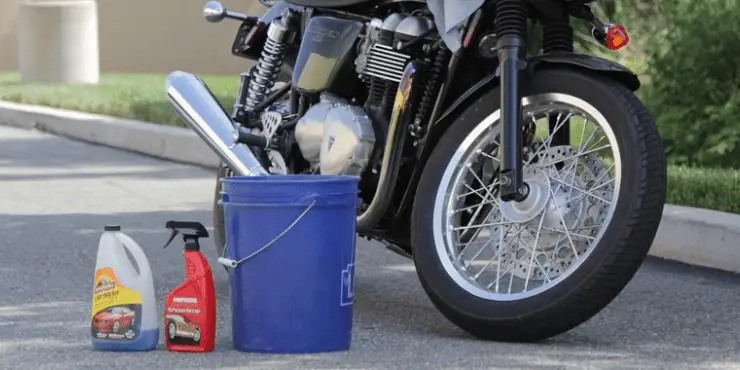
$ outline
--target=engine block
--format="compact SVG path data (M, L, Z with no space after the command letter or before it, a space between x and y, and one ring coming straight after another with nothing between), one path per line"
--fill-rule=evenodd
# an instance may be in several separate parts
M366 168L375 143L375 136L371 120L362 108L348 104L345 100L327 93L322 93L320 102L310 107L305 114L297 123L295 129L295 138L302 155L313 167L319 169L322 174L359 176Z
M401 51L396 49L406 42L421 37L433 28L433 22L429 19L414 15L409 15L398 13L392 13L384 19L374 19L367 25L364 39L358 56L355 61L356 70L361 80L368 85L368 98L364 107L372 112L373 118L379 118L378 114L386 120L390 117L394 99L406 67L411 60L425 57L420 52L423 46L415 47Z
M356 69L361 79L369 83L374 77L388 82L399 83L402 77L405 66L412 59L412 55L399 52L395 50L399 44L424 35L433 27L433 22L429 19L413 15L407 15L399 13L393 13L383 20L374 19L368 24L363 49L356 61Z
M374 19L366 24L365 36L360 45L358 54L355 60L355 70L362 81L368 85L368 98L363 107L351 104L346 100L326 91L321 94L319 102L308 109L304 116L300 118L295 127L295 139L304 159L310 163L313 170L317 170L324 174L349 175L359 176L364 172L368 165L376 143L376 135L385 135L387 130L375 120L382 118L388 119L395 95L407 64L420 56L422 45L411 49L408 54L397 50L395 46L425 35L433 26L433 22L429 19L414 15L394 13L383 19Z
M393 47L379 43L372 43L364 55L364 59L359 63L359 75L362 80L369 83L374 78L398 84L401 81L405 67L411 58L409 55L404 54L393 51Z

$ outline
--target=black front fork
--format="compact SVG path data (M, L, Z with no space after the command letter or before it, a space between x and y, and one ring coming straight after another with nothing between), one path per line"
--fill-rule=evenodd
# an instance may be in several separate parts
M502 202L521 201L527 197L529 188L523 178L522 144L522 133L521 80L526 67L527 31L529 15L529 3L525 0L500 0L496 5L497 54L498 53L501 92L500 101L502 132L500 144L501 148L500 195ZM573 31L569 23L570 17L567 9L564 5L560 12L551 14L543 20L542 52L573 52ZM550 116L549 121L549 131L552 136L549 146L570 145L570 129L568 119L564 117ZM561 164L557 164L559 170Z
M500 104L502 131L500 142L502 152L500 176L500 196L502 201L522 201L527 197L528 187L523 181L522 150L522 129L521 94L520 90L522 71L527 66L525 61L528 12L526 0L500 0L496 6L496 28L498 37L497 46L501 89Z
M498 54L500 66L501 98L500 106L501 112L502 133L501 138L502 153L500 177L500 196L502 201L521 201L526 198L528 186L523 182L522 155L522 133L521 124L522 120L520 82L521 72L526 66L525 61L519 57L526 46L525 38L518 35L508 35L498 39Z

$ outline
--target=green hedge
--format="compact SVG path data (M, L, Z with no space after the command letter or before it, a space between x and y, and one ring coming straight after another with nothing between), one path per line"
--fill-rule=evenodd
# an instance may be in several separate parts
M681 166L670 166L668 171L667 198L668 203L716 210L740 214L740 171L736 170L714 168L710 169L685 167Z

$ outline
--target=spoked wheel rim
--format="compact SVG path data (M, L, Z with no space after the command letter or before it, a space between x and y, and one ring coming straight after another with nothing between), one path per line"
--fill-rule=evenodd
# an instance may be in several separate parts
M524 178L529 187L529 197L523 203L502 203L498 195L498 149L500 111L494 112L478 124L463 141L447 164L435 198L434 211L434 237L437 255L449 277L468 293L492 301L511 301L529 298L552 288L576 271L598 245L610 222L616 208L621 180L621 159L616 137L605 117L589 103L572 95L551 93L527 97L522 100L525 139ZM552 136L548 131L548 117L556 117L555 132L570 118L571 145L552 146ZM472 196L478 202L470 202Z

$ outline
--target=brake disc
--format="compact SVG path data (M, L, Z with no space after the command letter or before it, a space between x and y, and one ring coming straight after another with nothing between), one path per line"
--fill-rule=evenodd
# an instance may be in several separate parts
M584 253L603 226L612 197L612 182L606 164L593 154L578 155L578 149L572 146L556 146L539 152L535 161L524 168L524 176L531 189L530 196L538 196L531 191L548 192L538 205L523 210L531 214L518 214L523 217L517 225L518 238L508 246L506 268L512 268L512 274L520 278L538 281L556 278L575 262L575 256ZM562 167L559 171L554 164L562 162ZM505 207L501 212L507 214Z

